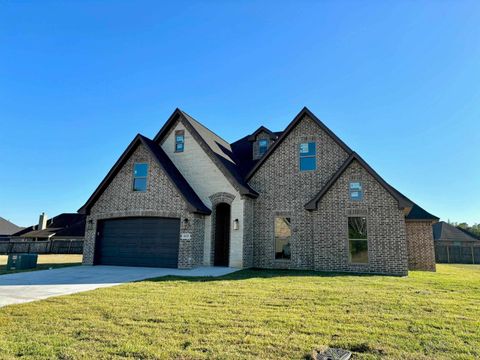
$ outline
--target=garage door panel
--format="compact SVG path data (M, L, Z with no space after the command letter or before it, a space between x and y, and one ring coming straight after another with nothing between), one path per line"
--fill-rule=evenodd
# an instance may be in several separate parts
M121 219L104 220L99 227L100 231L100 235L97 241L97 258L96 263L107 265L142 266L163 267L177 267L178 261L178 256L180 221L179 219L164 218L125 218Z

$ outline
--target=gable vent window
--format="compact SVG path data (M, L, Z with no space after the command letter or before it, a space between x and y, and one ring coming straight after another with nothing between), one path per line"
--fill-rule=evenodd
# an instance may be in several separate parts
M266 139L260 139L258 142L258 150L260 155L264 155L268 148L268 140Z
M363 199L363 194L362 183L360 182L350 182L349 187L350 200L358 201Z
M148 164L144 163L135 163L134 166L134 174L133 187L133 191L142 192L146 192L147 188Z
M316 170L316 143L314 142L310 142L306 143L302 143L301 142L299 151L300 153L300 171L309 171Z
M175 132L175 152L183 152L184 150L184 130L179 130Z

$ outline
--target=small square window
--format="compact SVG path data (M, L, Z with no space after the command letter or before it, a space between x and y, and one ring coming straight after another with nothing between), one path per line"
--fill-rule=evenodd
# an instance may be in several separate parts
M147 190L148 165L149 164L143 163L136 163L134 164L133 185L133 191L143 192Z
M314 142L307 142L309 143L304 143L300 144L300 171L305 171L316 170L317 168L317 156L316 158L317 153Z
M363 191L362 184L359 182L350 182L349 187L349 192L351 201L352 200L358 201L363 199Z
M184 150L185 145L184 130L177 130L175 133L175 152L183 152Z
M301 143L300 146L300 161L299 159L300 167L300 171L307 171L316 170L316 143L314 142L309 142L307 143Z
M260 155L262 155L267 151L268 147L268 140L266 139L260 139L258 142L258 150Z

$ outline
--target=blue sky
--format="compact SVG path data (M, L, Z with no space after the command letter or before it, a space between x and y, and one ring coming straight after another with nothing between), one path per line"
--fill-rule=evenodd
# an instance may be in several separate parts
M51 216L64 212L74 212L84 203L137 132L153 137L176 107L182 108L230 142L253 131L261 124L275 130L282 130L303 107L307 106L390 183L429 211L446 220L480 222L480 3L476 1L294 1L290 2L218 1L189 2L125 1L5 1L0 4L0 216L25 226L36 222L42 210Z

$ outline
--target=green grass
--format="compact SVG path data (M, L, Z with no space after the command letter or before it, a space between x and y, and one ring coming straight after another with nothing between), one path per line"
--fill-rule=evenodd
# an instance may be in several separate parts
M41 270L53 268L64 267L69 266L80 265L82 260L82 255L39 255L38 258L37 266L35 269L19 270L13 270L7 271L6 268L8 257L7 255L0 255L0 275L13 273L18 272Z
M310 272L246 270L217 279L166 278L129 284L30 303L0 308L0 358L22 357L28 359L103 359L120 358L143 359L306 359L314 349L326 346L340 347L354 350L354 359L480 359L480 266L438 265L438 273L412 272L406 278L378 276L322 275Z

